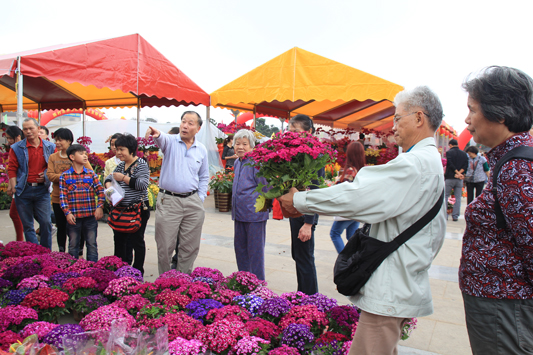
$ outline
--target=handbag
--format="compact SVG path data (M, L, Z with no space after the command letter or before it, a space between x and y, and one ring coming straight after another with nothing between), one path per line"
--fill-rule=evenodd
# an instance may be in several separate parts
M369 236L370 224L366 224L355 232L339 255L335 263L334 270L334 281L337 286L337 291L346 296L352 296L358 293L360 289L364 286L372 274L389 255L395 251L404 243L426 226L430 221L434 219L442 207L444 199L444 189L435 205L421 218L390 242L384 242Z
M125 233L135 233L140 229L141 225L141 205L143 205L143 201L126 207L114 207L110 212L108 219L108 225L114 230L118 232Z

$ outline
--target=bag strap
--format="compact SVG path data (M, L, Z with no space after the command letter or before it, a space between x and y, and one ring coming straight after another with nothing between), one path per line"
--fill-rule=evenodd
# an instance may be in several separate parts
M444 188L439 198L433 207L422 217L416 222L400 234L388 244L392 246L390 253L394 252L396 250L413 236L426 226L429 222L435 218L442 207L444 200ZM370 230L371 224L364 224L363 229L363 233L368 234Z
M505 229L507 226L499 201L497 194L497 181L500 170L503 165L510 160L515 159L524 159L533 161L533 147L527 146L518 146L505 154L501 159L497 162L493 171L493 180L492 191L494 196L495 202L494 209L496 216L496 224L497 228L501 229Z
M444 201L444 188L439 198L435 204L427 213L399 235L390 243L397 244L396 249L409 240L413 236L426 226L429 222L433 220L441 209Z

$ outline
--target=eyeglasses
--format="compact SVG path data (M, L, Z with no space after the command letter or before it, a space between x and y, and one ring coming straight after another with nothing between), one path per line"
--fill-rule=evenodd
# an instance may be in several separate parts
M429 117L429 115L422 111L416 111L408 114L406 114L402 116L395 115L393 118L394 125L396 125L400 119L404 118L405 117L409 116L418 112L421 112L428 117Z

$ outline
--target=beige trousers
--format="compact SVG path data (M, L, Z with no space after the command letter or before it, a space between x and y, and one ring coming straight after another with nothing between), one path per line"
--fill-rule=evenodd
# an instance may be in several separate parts
M157 245L159 275L170 270L171 260L176 244L176 238L179 238L178 267L178 271L190 274L193 269L194 262L199 252L202 228L205 216L205 212L202 201L197 193L185 198L159 193L157 198L155 228L155 238Z
M402 325L406 319L377 315L362 311L352 343L349 353L349 355L398 355L398 344L400 340Z

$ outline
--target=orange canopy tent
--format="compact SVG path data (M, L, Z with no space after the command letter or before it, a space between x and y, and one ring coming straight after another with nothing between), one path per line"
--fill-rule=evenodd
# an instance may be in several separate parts
M387 130L392 128L392 119L395 111L392 101L397 93L403 90L401 86L335 61L295 47L249 72L211 93L211 106L222 107L254 112L255 114L270 115L282 118L289 118L297 114L305 114L313 118L315 122L341 128L366 128L378 130Z
M201 104L209 106L209 95L138 34L97 41L87 42L64 46L59 46L0 56L0 112L17 110L16 84L18 75L16 71L19 66L22 77L23 97L22 102L24 109L50 110L57 109L77 109L115 107L139 107L193 105Z

